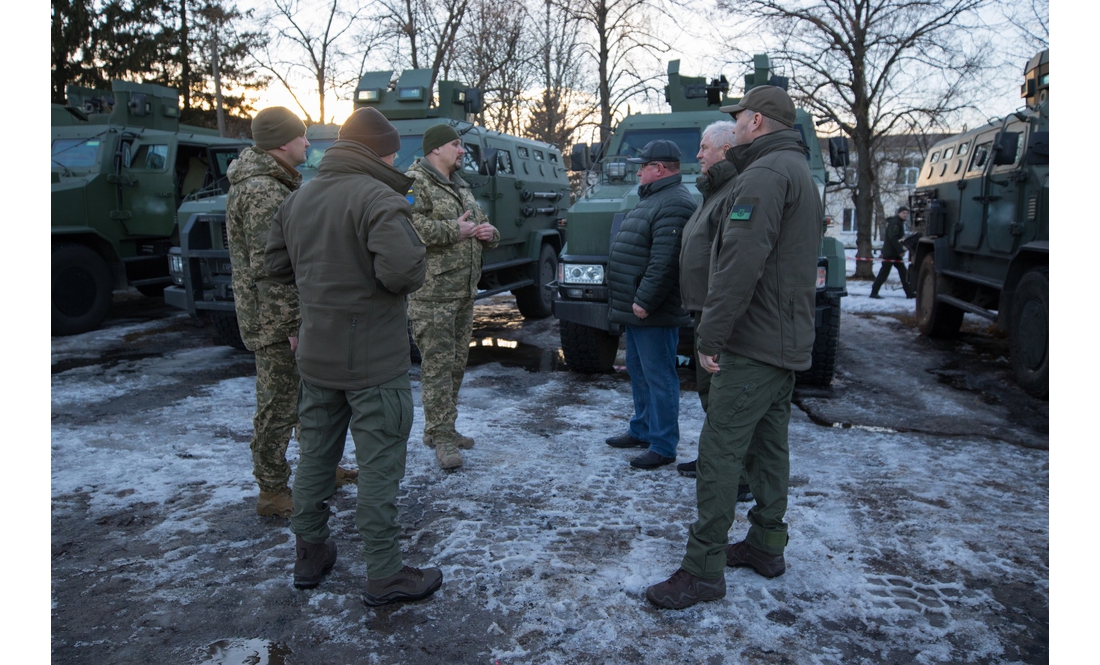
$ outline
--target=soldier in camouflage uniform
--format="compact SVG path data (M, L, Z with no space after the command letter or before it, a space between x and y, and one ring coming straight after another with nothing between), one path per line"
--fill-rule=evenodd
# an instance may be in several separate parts
M467 361L473 321L473 304L481 274L482 250L495 247L499 241L499 233L476 202L468 185L459 175L465 151L459 136L453 126L442 124L428 128L423 137L424 157L416 161L406 173L415 180L409 193L414 227L426 247L427 277L423 287L410 295L408 312L415 341L421 352L421 391L425 417L424 444L435 447L440 468L453 469L462 465L461 449L473 447L473 439L458 434L455 428L458 395Z
M282 106L259 111L252 123L255 146L247 148L231 165L227 174L231 184L227 199L226 223L232 267L233 290L238 323L243 343L256 357L256 408L251 446L255 477L260 488L257 510L258 514L289 517L292 511L292 498L287 482L291 472L285 454L292 431L298 424L297 410L299 376L294 356L300 320L297 288L293 285L282 285L269 280L263 269L263 257L273 215L285 197L300 186L303 178L294 166L304 162L309 144L302 121ZM336 475L344 482L351 481L358 472L339 470Z

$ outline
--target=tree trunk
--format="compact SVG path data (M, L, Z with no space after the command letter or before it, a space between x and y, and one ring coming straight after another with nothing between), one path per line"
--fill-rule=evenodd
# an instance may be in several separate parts
M190 56L189 26L187 14L187 0L180 0L180 51L179 55L180 63L180 86L181 90L183 115L187 115L190 108L190 89L191 79Z

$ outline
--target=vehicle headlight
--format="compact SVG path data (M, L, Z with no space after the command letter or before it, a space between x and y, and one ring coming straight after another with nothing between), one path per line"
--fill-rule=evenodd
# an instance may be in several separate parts
M564 284L576 284L599 285L604 283L604 266L600 265L578 264L559 264L559 283Z
M827 268L824 266L818 266L817 275L816 288L821 289L825 288L827 281Z
M174 253L170 253L168 257L169 267L169 272L173 282L179 285L183 285L183 264L181 255Z

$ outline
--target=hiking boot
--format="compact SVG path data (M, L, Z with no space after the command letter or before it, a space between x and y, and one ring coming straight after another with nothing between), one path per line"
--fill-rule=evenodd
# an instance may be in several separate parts
M681 568L674 573L667 581L647 587L646 596L649 601L659 607L671 609L683 609L694 605L699 602L717 600L723 598L726 594L726 583L724 577L708 580L696 577L685 570Z
M675 462L676 457L666 457L652 451L652 450L648 450L631 460L630 465L633 467L643 469L653 469Z
M436 457L440 468L445 470L456 469L462 466L463 462L462 456L453 442L446 442L435 445L435 451Z
M456 433L455 440L455 447L462 450L471 449L474 445L474 440L473 438ZM424 434L422 441L427 447L432 448L436 445L432 436L428 434Z
M872 293L868 296L873 299L884 299L884 298L876 293Z
M634 447L643 448L648 448L649 444L634 438L628 433L615 437L606 438L605 443L610 446L617 448L630 448Z
M291 490L285 487L275 491L265 491L261 490L257 502L257 513L262 516L274 516L278 517L289 518L293 511L293 504Z
M293 576L293 583L296 588L303 589L314 588L318 586L324 574L330 571L337 559L337 548L331 537L321 544L309 543L300 536L296 536L296 557Z
M676 467L679 474L683 476L693 478L697 477L697 460L692 460L692 461L679 464Z
M431 595L440 588L442 580L442 572L437 568L427 568L423 570L405 565L397 574L378 580L368 580L365 592L362 597L363 603L372 607L384 605L391 603L423 599Z
M733 567L750 566L759 574L767 578L773 578L781 575L787 570L783 554L771 555L755 548L744 541L727 546L726 552L727 566Z
M357 480L359 473L358 469L347 469L338 466L335 473L335 483L336 487L352 484L357 484Z
M741 503L747 503L755 500L748 485L739 485L737 492L737 501Z

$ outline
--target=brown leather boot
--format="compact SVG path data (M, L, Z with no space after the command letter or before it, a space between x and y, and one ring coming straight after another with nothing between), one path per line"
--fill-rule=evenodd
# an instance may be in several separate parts
M783 554L772 555L755 548L743 541L727 546L726 553L728 567L750 566L759 574L767 578L773 578L783 574L787 568Z
M319 585L322 577L332 569L337 557L337 548L331 537L321 544L309 543L300 536L296 536L296 557L293 576L293 583L296 588L304 589L313 588Z
M258 498L257 505L257 513L262 516L274 516L286 518L290 517L293 511L292 495L290 489L285 487L275 491L261 491Z
M699 602L717 600L723 598L726 594L726 587L725 578L721 577L710 580L697 577L681 568L674 573L668 580L648 587L646 591L646 597L653 604L663 608L674 609L682 609L692 606Z
M442 574L438 568L419 569L404 565L401 570L392 576L376 580L369 580L362 598L363 602L369 606L379 606L396 602L417 600L430 596L441 586Z
M462 450L471 449L474 445L475 442L473 438L456 433L455 442L455 447ZM424 434L422 441L428 447L433 449L436 445L432 436L428 434Z
M454 443L450 442L436 444L435 450L437 461L441 469L447 470L456 469L462 466L463 460L461 455Z
M359 473L358 469L347 469L338 466L335 473L335 481L336 487L352 484L356 484Z

